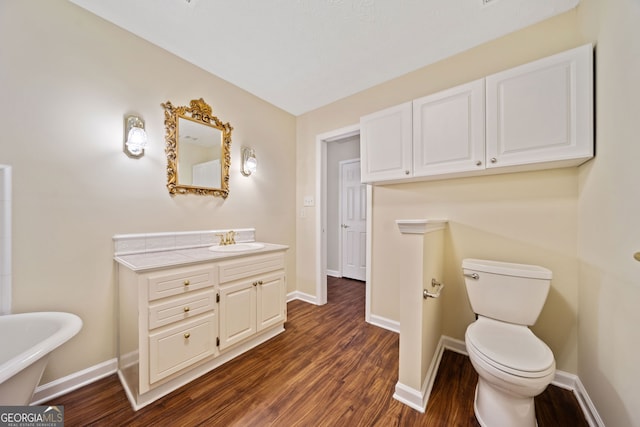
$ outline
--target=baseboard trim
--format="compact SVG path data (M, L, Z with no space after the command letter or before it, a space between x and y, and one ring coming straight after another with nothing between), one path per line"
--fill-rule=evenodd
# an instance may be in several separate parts
M340 272L335 270L326 270L327 275L333 277L337 278L341 278L342 276Z
M372 324L372 325L380 327L396 333L400 333L400 324L398 321L394 321L377 315L372 314L368 320L368 323Z
M415 389L406 385L402 383L398 382L395 387L393 398L410 407L422 413L426 412L425 411L426 405L423 405L424 397L425 396L423 392Z
M34 393L32 400L31 405L38 405L87 385L112 374L116 373L117 369L117 359L115 358L96 365L53 381L37 387Z
M290 302L294 300L299 300L316 305L318 305L317 302L317 298L313 295L308 294L298 291L294 291L287 294L287 302Z
M570 390L573 392L581 408L586 420L590 427L605 427L604 423L596 409L585 388L578 376L562 371L556 371L556 374L552 384L559 387Z
M444 335L442 335L440 339L439 346L442 345L443 347L443 351L446 349L454 351L464 355L468 356L466 349L466 345L464 341L460 340Z

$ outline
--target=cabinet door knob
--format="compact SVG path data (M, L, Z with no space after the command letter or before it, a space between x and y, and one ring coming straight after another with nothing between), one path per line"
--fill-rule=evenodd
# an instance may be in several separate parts
M257 286L258 284L258 282L253 282L252 284L253 286Z
M190 285L190 281L188 280L186 280L183 282L184 286L188 286Z
M493 157L490 159L491 163L495 163L497 162L497 158Z
M190 311L190 307L186 306L187 307L183 307L185 308L183 309L185 313L186 313Z
M405 170L405 175L409 175L410 173L410 171L409 170Z
M263 281L261 280L259 281L258 282L259 285L263 285Z
M184 334L184 338L187 339L190 337L190 332L189 334L188 332Z
M480 166L482 165L482 161L479 160L475 162L476 166Z

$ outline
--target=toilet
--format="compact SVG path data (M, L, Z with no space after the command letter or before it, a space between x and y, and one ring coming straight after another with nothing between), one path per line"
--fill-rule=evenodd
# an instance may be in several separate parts
M539 266L474 259L464 259L462 265L467 293L477 320L468 326L465 335L465 344L471 362L479 377L475 392L474 411L478 422L484 427L533 427L537 425L535 414L534 397L543 392L553 379L555 372L555 360L551 349L528 328L536 322L546 300L552 275L551 271Z

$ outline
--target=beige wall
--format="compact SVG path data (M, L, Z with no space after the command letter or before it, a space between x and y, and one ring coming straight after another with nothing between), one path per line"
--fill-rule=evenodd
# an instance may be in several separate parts
M288 255L289 291L295 289L295 117L63 0L0 1L0 125L0 163L13 165L13 311L60 310L79 314L85 325L78 336L55 352L43 379L44 383L115 357L114 272L112 241L113 234L256 227L258 240L291 245ZM212 106L215 115L234 126L229 199L188 195L171 197L166 188L166 166L162 102L169 100L176 105L188 105L189 100L202 97ZM150 142L146 156L137 160L128 158L122 151L124 114L136 112L145 120ZM240 146L254 146L259 162L259 171L250 178L242 177L239 170Z
M446 218L450 221L445 242L446 249L443 300L443 329L446 334L463 340L465 327L474 319L466 297L460 267L463 257L478 257L544 265L554 272L553 287L535 330L550 345L556 356L559 368L571 372L577 372L578 263L576 256L577 228L578 168L374 187L373 195L373 241L371 269L372 314L397 321L400 313L397 281L399 260L404 256L399 233L394 221L401 218ZM588 42L579 32L576 10L471 50L325 107L298 117L298 163L308 165L315 165L315 135L356 123L362 115L463 83ZM309 272L309 277L299 274L298 284L306 293L315 293L313 278L315 248L308 238L302 243L303 236L313 236L314 217L298 218L298 272ZM314 188L314 170L308 167L298 169L298 197Z
M579 182L578 253L580 261L579 280L579 375L607 426L640 426L640 365L637 361L640 350L640 263L633 260L633 253L640 250L640 166L640 143L639 138L640 100L640 3L636 0L584 0L579 10L581 27L589 37L596 40L597 160L580 169Z

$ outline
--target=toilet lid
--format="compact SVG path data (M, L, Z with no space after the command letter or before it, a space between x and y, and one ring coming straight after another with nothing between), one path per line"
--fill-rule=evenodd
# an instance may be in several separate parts
M466 335L467 340L477 351L484 360L499 369L519 376L534 377L545 375L551 369L555 368L553 353L545 343L538 338L525 326L506 323L482 317L468 327Z

